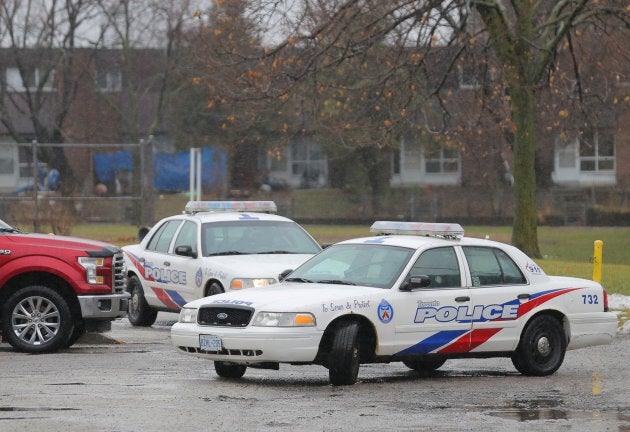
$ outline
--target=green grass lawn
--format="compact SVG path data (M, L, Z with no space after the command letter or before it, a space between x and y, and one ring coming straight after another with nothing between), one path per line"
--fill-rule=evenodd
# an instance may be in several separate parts
M539 227L539 244L543 258L535 261L549 274L571 276L591 279L593 274L592 260L595 240L604 241L603 258L602 283L609 293L617 293L630 296L630 248L627 243L630 238L630 228L594 227L545 227ZM131 225L78 225L73 228L72 235L106 241L120 246L136 243L137 228ZM369 226L345 225L305 225L305 227L319 243L332 243L351 238L370 235ZM511 227L470 226L465 228L467 237L488 237L493 240L509 243L511 236Z

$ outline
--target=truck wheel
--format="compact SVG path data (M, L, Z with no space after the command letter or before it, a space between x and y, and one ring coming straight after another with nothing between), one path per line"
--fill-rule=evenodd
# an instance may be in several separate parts
M75 323L73 330L70 337L69 337L65 347L69 347L73 345L75 343L86 333L85 322L82 320L77 320Z
M332 346L329 354L327 363L329 371L329 380L332 385L351 385L356 382L360 365L360 345L358 340L359 324L355 322L346 322L339 325L333 336Z
M215 372L216 372L218 376L225 378L241 378L244 374L248 366L236 364L232 364L220 361L214 361Z
M556 319L547 315L542 315L532 319L527 325L521 336L521 338L516 350L511 356L513 364L518 371L524 375L537 376L545 376L553 374L561 365L563 361L567 344L566 338L561 323Z
M441 367L446 361L446 359L440 358L433 359L409 360L403 361L403 364L409 368L419 372L429 372L434 371Z
M158 311L153 309L147 303L143 293L143 289L140 281L137 276L130 276L128 283L128 290L131 296L129 303L128 318L131 324L134 326L148 327L155 323Z
M74 329L74 324L69 306L64 298L57 292L45 286L35 285L21 288L9 297L3 306L1 311L3 336L16 350L29 353L41 353L54 351L66 347Z

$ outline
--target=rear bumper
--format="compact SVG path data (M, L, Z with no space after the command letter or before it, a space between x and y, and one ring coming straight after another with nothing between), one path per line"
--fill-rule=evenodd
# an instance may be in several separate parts
M571 339L567 349L575 349L589 346L606 344L610 343L617 333L618 321L616 314L612 312L595 313L581 314L577 316L569 316L569 323L571 330Z
M130 294L125 292L125 293L106 295L97 295L79 296L78 298L81 308L82 318L87 319L113 319L126 316L128 309Z

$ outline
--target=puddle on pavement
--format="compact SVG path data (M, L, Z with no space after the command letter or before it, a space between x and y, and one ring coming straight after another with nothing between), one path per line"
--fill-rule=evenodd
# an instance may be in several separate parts
M600 411L587 411L569 410L562 407L563 400L554 398L540 398L542 399L520 400L514 400L504 408L492 407L486 414L508 420L512 420L521 422L545 420L580 420L598 419L617 420L623 422L630 422L630 416L622 412Z

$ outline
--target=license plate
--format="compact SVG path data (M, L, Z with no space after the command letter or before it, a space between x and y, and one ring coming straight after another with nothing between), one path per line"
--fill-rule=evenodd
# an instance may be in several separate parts
M222 346L221 339L213 335L200 335L200 349L202 350L209 351L218 352L222 350Z

